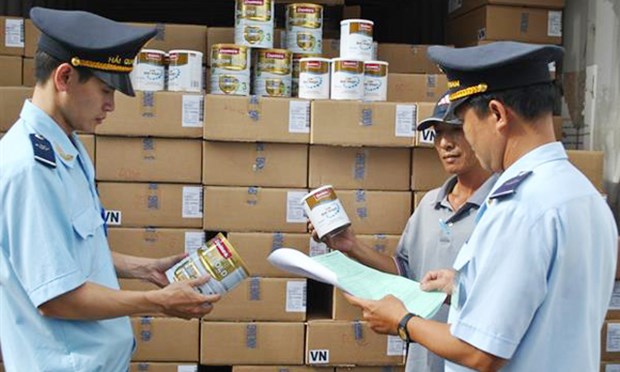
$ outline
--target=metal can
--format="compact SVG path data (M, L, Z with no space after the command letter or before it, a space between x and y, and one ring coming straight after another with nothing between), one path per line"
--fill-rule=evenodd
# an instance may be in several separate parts
M258 49L256 52L256 60L254 72L254 94L260 96L283 97L291 97L291 80L292 76L291 61L292 56L290 51L283 49Z
M196 251L166 271L166 275L170 282L180 281L194 279L201 277L207 274L212 278L209 281L196 289L203 294L223 294L229 292L242 281L249 276L249 272L245 264L232 245L223 234L219 233Z
M164 51L152 49L142 49L135 58L133 69L130 74L130 77L134 90L143 91L160 91L165 89L165 70L166 54Z
M315 229L320 240L326 237L333 237L352 224L346 213L332 186L330 185L325 185L312 191L303 197L301 202L305 212Z
M250 49L244 46L231 44L216 44L212 46L211 55L209 94L231 95L250 95Z
M366 61L364 64L364 100L369 101L387 101L388 70L388 62L380 61Z
M364 61L371 60L373 57L373 32L374 22L369 20L355 19L341 20L340 47L340 58L358 59Z
M360 60L341 58L333 58L331 65L331 75L330 79L331 91L331 99L340 100L360 100L364 98L364 62Z
M203 77L202 62L203 56L202 52L189 50L171 50L168 54L168 62L169 66L168 73L168 90L173 91L201 92L203 88Z
M300 60L299 85L299 97L309 99L329 99L330 83L330 60L325 58L303 58Z
M322 52L322 36L323 14L323 8L321 5L308 3L297 3L293 4L289 4L286 9L286 31L287 49L295 53L309 53L318 54Z
M255 48L272 48L274 37L274 1L270 0L236 0L235 23L235 44L247 46Z

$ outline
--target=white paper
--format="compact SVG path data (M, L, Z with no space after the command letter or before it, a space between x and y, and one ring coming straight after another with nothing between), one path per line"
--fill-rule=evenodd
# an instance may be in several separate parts
M289 102L289 133L310 133L310 101L302 100L295 100Z
M283 270L325 283L336 285L337 283L337 275L333 272L322 265L316 262L300 251L290 248L281 248L272 252L267 259L273 265Z
M391 335L387 335L387 353L386 351L387 356L400 356L405 355L406 345L404 341L400 337Z
M5 46L9 47L24 48L24 23L23 19L5 19Z
M548 29L547 34L551 37L562 37L562 11L548 11Z
M329 252L329 248L328 247L325 243L316 241L311 237L310 236L309 247L309 256L312 257L327 253Z
M414 137L415 133L417 105L396 105L395 124L395 137Z
M620 323L607 323L606 348L606 352L620 352Z
M179 365L177 368L177 372L197 372L198 370L198 366L196 365Z
M615 281L609 305L609 310L620 310L620 281Z
M204 245L205 241L205 232L197 232L189 231L185 233L185 243L184 245L186 253L191 254Z
M183 95L182 100L182 127L193 127L202 128L204 123L204 96L200 95Z
M203 188L198 186L184 186L183 189L182 218L203 218Z
M296 280L294 281L288 281L286 289L286 312L306 312L306 294L307 282L304 280Z
M306 223L307 219L305 216L303 208L301 201L307 193L306 191L287 191L287 208L286 223Z

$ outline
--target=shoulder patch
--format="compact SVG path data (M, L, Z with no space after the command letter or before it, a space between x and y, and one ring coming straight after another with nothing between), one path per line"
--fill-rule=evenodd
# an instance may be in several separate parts
M50 168L55 168L56 166L55 154L49 141L39 134L32 133L29 135L33 148L35 161L36 160L41 163Z
M521 183L534 172L528 170L527 172L523 172L512 178L508 180L498 188L489 196L489 200L496 199L500 199L514 194Z

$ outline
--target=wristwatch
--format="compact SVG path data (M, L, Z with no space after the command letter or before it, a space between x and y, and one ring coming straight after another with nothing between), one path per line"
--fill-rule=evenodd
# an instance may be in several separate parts
M407 313L400 321L397 329L399 337L404 341L408 343L412 342L412 340L407 329L407 325L411 318L418 316L412 313Z

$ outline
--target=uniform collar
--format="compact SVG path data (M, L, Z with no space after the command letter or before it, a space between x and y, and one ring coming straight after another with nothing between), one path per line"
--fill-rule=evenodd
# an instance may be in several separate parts
M466 204L473 204L471 205L479 206L483 204L486 198L493 187L499 176L496 174L492 174L468 199ZM454 175L444 182L439 191L435 200L434 199L433 204L437 209L441 203L446 200L448 195L452 190L457 183L457 179L456 175Z
M52 145L57 158L70 168L74 166L77 157L79 153L77 149L71 140L57 123L46 113L41 109L35 105L30 100L26 100L21 112L20 116L26 123L33 132L39 134L48 140Z
M504 183L520 174L533 170L542 164L552 161L558 160L569 159L561 142L552 142L538 147L530 151L520 158L502 173L495 184L490 194L492 194L497 188L501 187Z

